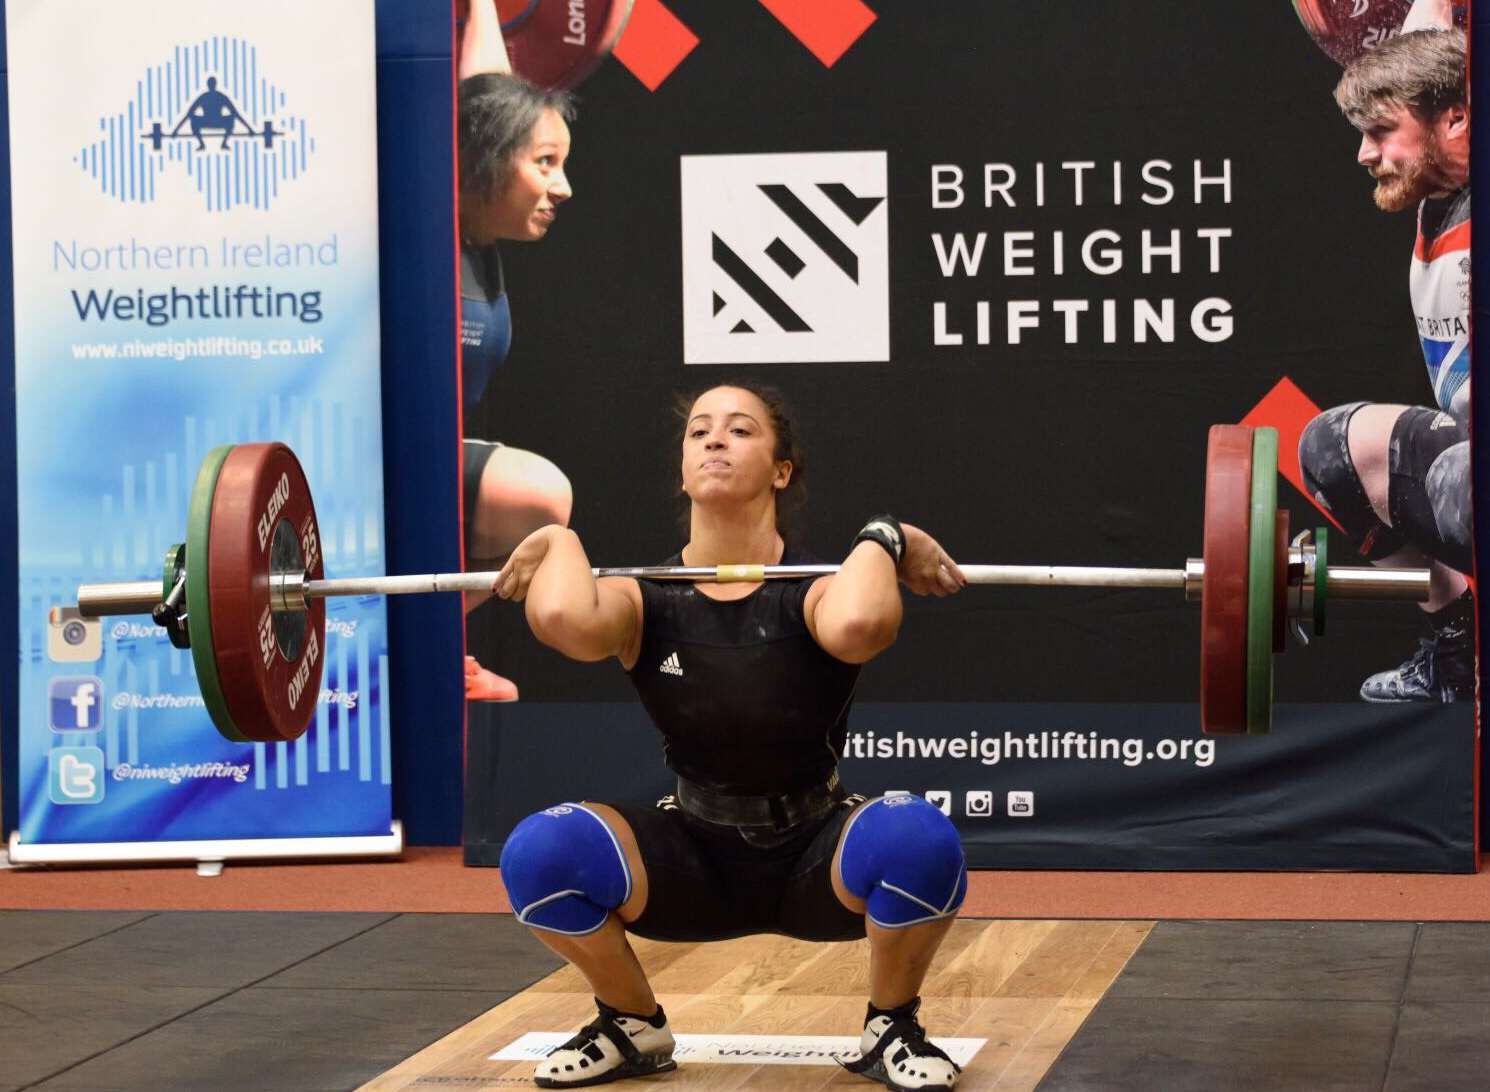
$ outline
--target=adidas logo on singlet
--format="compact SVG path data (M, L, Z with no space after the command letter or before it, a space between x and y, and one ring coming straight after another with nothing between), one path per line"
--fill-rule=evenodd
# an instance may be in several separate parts
M659 669L662 673L666 673L678 676L682 676L684 673L681 667L677 653L673 652L662 662Z

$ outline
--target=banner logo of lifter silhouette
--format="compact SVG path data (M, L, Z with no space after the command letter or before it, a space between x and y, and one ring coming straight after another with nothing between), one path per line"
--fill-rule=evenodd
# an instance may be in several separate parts
M282 191L305 174L317 148L305 118L291 111L288 93L260 69L257 47L242 39L218 36L175 48L169 60L146 69L136 78L133 96L115 113L99 117L97 137L74 153L73 162L96 182L101 193L123 203L150 204L180 193L180 186L163 184L169 172L181 172L208 212L225 212L242 207L270 209Z

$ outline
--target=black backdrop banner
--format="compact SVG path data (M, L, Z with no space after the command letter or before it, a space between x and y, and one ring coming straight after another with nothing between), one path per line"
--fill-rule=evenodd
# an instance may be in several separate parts
M573 525L596 565L654 564L679 548L676 395L738 377L783 388L803 418L810 500L793 536L809 551L836 560L867 515L887 510L928 529L962 562L1179 567L1200 554L1206 430L1219 421L1275 425L1282 439L1280 499L1295 529L1326 523L1298 486L1297 433L1316 409L1352 401L1432 403L1406 290L1414 220L1378 212L1355 156L1359 139L1330 98L1340 69L1306 37L1288 0L1196 6L1174 0L881 3L830 67L761 4L667 0L699 44L653 91L615 62L583 85L569 173L575 194L545 243L503 249L516 322L513 350L467 430L544 454L574 483ZM1327 636L1278 658L1275 728L1267 739L1203 739L1198 731L1199 611L1177 591L973 588L950 600L910 600L898 643L863 671L842 769L855 791L916 790L946 805L977 867L1474 869L1475 725L1473 705L1368 707L1355 697L1362 678L1404 660L1426 629L1412 604L1335 603ZM469 710L466 859L494 865L505 835L525 812L565 798L646 800L669 790L659 744L618 665L571 664L534 642L513 606L491 602L469 616L470 651L521 686L523 701ZM1334 562L1363 565L1337 533Z
M1187 704L981 703L859 702L852 713L848 755L840 765L845 782L866 795L902 790L923 794L949 811L962 836L970 868L1018 868L1465 871L1473 798L1445 776L1443 748L1424 745L1423 736L1454 734L1461 719L1452 709L1311 705L1278 707L1274 735L1262 741L1218 742L1195 738L1195 707ZM473 718L468 770L466 861L496 866L506 834L527 814L559 801L584 799L652 801L673 790L662 763L655 730L635 703L532 703Z

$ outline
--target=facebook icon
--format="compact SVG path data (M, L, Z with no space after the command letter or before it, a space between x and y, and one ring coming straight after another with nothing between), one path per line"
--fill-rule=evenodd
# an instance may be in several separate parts
M102 723L102 680L93 676L65 676L52 679L49 686L49 723L53 731L61 732L98 730Z

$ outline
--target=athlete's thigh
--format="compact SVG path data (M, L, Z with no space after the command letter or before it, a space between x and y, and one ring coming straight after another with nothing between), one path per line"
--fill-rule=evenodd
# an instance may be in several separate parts
M1359 408L1350 418L1347 434L1348 453L1373 511L1380 521L1390 526L1389 485L1390 453L1392 434L1398 420L1409 407L1395 404L1368 404Z
M780 912L780 931L796 938L810 940L849 940L865 937L864 903L852 895L843 885L839 869L842 838L855 811L864 804L861 797L851 797L840 805L797 860L784 890Z
M630 922L645 909L649 894L649 877L645 861L632 826L615 806L586 800L585 805L600 817L611 830L620 844L632 877L631 895L615 912L624 922Z
M647 896L643 901L628 900L632 912L620 914L629 931L652 939L682 941L725 939L760 930L750 927L750 917L728 862L716 861L694 833L684 813L676 807L651 807L617 804L611 809L631 833L632 844L647 878Z
M473 525L473 534L478 556L489 557L503 555L534 530L549 523L567 525L572 510L573 490L568 478L552 460L533 452L503 444L491 444L483 462L473 504L466 517Z

